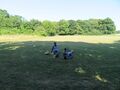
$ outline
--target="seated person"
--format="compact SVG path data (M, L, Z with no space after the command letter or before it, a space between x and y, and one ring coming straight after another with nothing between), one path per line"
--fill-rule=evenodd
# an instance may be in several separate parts
M57 44L56 43L55 41L52 47L51 52L55 57L58 57L59 55L59 49Z
M68 51L65 47L63 55L64 59L72 59L73 57L73 51L71 50L72 51Z

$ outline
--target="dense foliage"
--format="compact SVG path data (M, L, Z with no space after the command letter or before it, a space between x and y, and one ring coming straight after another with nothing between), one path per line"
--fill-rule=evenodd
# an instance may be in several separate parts
M48 36L59 35L73 35L90 34L110 34L114 33L116 28L114 23L110 18L102 19L97 19L81 20L61 20L57 22L48 21L46 20L41 22L41 21L33 19L29 21L25 20L23 17L16 15L13 16L9 14L6 10L1 10L0 8L0 34L31 34L47 36L50 35Z

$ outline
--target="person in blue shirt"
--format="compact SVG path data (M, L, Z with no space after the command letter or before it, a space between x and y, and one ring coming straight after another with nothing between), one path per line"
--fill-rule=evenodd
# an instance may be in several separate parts
M73 57L73 51L71 50L72 51L68 51L65 47L64 50L63 55L64 59L72 59Z
M55 58L59 56L59 50L58 46L56 42L55 41L52 47L51 52L54 56Z

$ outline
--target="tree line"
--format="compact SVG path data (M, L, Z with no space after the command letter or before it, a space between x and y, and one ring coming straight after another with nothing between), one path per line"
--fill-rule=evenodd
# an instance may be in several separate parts
M0 9L0 34L32 34L46 36L63 35L84 35L84 34L88 35L92 34L93 35L110 34L114 33L116 29L115 25L111 18L99 19L80 20L64 20L56 21L52 21L44 20L46 21L41 21L34 19L33 19L29 21L25 19L21 16L17 15L11 15L5 10Z

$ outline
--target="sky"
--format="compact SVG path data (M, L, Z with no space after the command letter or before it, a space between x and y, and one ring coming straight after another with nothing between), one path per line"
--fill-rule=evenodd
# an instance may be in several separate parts
M117 30L120 30L120 0L0 0L0 9L2 9L6 10L12 15L19 15L23 17L28 20L33 19L37 19L41 21L45 20L58 21L62 19L69 20L71 19L76 20L80 19L83 20L92 19L90 18L99 19L103 19L109 17L114 21Z

